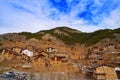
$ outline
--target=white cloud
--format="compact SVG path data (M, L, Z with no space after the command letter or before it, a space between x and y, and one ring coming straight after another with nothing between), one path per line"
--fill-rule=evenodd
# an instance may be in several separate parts
M101 23L100 21L98 25L96 25L88 24L87 21L86 21L82 19L77 19L76 16L79 12L81 12L85 10L85 5L88 4L84 2L86 1L84 0L75 6L72 6L71 11L70 13L62 15L59 11L54 8L50 6L48 1L46 0L31 0L33 1L27 0L9 0L6 2L4 1L0 2L0 35L1 33L12 32L19 32L23 31L36 32L40 30L50 29L55 27L62 26L67 26L73 28L78 29L85 32L85 31L90 32L94 31L95 30L106 28L116 28L120 27L120 22L119 24L120 18L120 8L118 8L115 10L111 11L109 16L103 16L103 19ZM52 12L56 12L57 13L55 17L53 18L59 18L59 20L53 19L49 16ZM95 0L97 4L95 5L101 5L99 1L100 0ZM99 20L99 17L97 17L93 19L95 20ZM18 6L18 8L14 7L17 6ZM16 6L11 6L14 5ZM22 9L17 9L20 8ZM83 4L84 3L86 4Z
M102 26L106 28L106 27L109 28L113 29L116 28L120 27L120 9L115 9L117 10L113 10L110 14L109 16L104 18L100 25L102 28Z

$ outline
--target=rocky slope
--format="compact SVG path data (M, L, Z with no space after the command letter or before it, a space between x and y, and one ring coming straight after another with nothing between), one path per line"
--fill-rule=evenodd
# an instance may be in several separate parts
M107 39L115 39L115 37L118 41L120 37L119 38L120 28L112 30L108 29L95 31L96 32L88 33L83 32L73 29L71 29L67 27L58 27L56 28L49 30L40 31L36 33L25 32L17 33L11 33L0 35L0 39L1 41L5 40L13 42L22 42L26 40L32 39L33 38L39 40L49 40L47 41L56 40L56 41L53 42L57 42L57 39L59 43L59 41L65 43L63 44L72 45L77 43L81 44L84 44L88 46L90 46L101 41L101 40L109 38Z
M117 47L117 50L120 50L120 28L112 30L108 29L95 31L96 32L87 33L79 31L75 29L73 29L66 27L58 27L56 28L49 30L40 31L36 33L25 32L17 33L11 33L0 35L0 48L9 47L19 46L20 47L25 48L25 46L30 45L32 45L36 47L37 48L41 48L43 49L47 47L53 47L58 49L58 51L62 52L66 52L71 54L73 59L79 59L88 55L90 49L91 51L91 55L93 52L92 48L97 47L100 49L102 49L108 45L113 43L114 47Z

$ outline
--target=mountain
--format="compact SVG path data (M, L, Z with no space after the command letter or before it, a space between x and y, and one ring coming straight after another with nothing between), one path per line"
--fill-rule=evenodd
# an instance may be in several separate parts
M88 33L83 32L73 29L71 29L67 27L59 27L49 30L40 31L36 33L32 33L26 32L19 33L19 35L24 35L28 38L27 39L33 38L40 39L47 34L51 34L49 35L53 36L62 41L66 44L73 44L78 43L87 45L91 45L96 43L102 40L103 39L108 38L112 38L115 36L112 34L118 33L116 34L120 33L120 28L112 30L108 29L95 31L96 32Z
M48 37L48 39L48 40L52 40L50 39L49 38L52 37L53 37L57 39L58 40L59 40L68 45L77 44L75 43L84 44L87 46L93 45L94 44L106 38L113 39L116 37L115 34L119 34L120 32L120 28L112 30L110 29L99 30L94 32L88 33L82 32L75 29L73 29L66 27L58 27L53 29L40 31L36 33L26 32L16 33L12 33L1 35L0 34L0 39L3 39L13 41L22 41L20 40L25 41L23 40L28 39L26 40L34 38L40 40L45 37Z
M120 54L120 28L112 30L110 29L98 30L94 32L89 33L85 32L82 32L78 30L69 28L67 27L59 27L52 29L48 30L44 30L34 33L29 32L13 33L9 33L1 35L0 36L0 49L5 48L7 47L12 48L16 46L20 47L24 49L29 45L31 45L35 48L39 50L46 50L47 47L50 47L55 48L60 52L69 54L70 56L71 61L75 63L76 62L80 62L81 64L88 65L96 65L96 63L95 61L100 64L110 64L114 62L119 62L120 59L118 55Z

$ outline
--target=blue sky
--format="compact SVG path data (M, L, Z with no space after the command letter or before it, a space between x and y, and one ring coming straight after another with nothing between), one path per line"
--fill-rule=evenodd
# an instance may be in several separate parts
M77 29L84 32L91 32L100 29L104 29L108 28L112 29L119 28L120 26L120 0L0 0L0 34L11 32L21 32L23 31L36 32L40 30L44 30L53 28L61 26L67 26L71 28Z

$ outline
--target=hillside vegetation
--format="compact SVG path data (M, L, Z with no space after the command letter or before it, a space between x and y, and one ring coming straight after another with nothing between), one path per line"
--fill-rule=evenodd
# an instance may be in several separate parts
M35 38L38 39L41 39L42 36L44 36L36 33L26 32L17 33L20 35L24 35L28 38L27 39Z
M111 38L115 37L112 35L115 33L120 33L120 28L112 30L111 29L99 30L94 32L88 33L84 33L77 30L66 27L58 27L50 30L46 30L35 33L26 32L18 33L21 35L25 35L27 38L28 39L32 38L41 39L43 35L44 36L46 34L50 34L58 39L62 40L65 44L70 44L68 45L78 43L88 45L88 46L98 42L103 39L106 38ZM56 33L55 30L58 30L59 32L60 33ZM65 35L66 34L68 35Z

